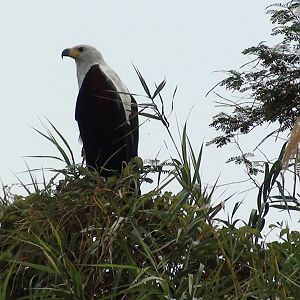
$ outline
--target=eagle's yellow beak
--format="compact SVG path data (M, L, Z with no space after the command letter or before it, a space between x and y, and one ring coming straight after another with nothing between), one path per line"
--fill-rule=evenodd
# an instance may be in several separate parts
M62 59L65 56L67 56L75 59L79 57L81 52L77 49L79 48L68 48L64 50L63 51L61 54Z

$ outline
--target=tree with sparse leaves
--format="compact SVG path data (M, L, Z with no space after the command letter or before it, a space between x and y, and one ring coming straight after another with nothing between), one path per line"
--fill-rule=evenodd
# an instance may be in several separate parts
M228 112L222 112L215 116L210 126L223 133L215 138L209 143L221 147L233 141L234 137L238 134L246 134L264 124L277 123L277 129L269 134L282 132L291 129L296 119L300 114L300 1L296 0L283 4L276 4L269 7L267 11L271 16L272 23L276 25L272 33L275 36L281 41L274 46L269 46L263 42L256 46L251 47L244 50L243 54L251 57L251 61L247 63L239 70L232 70L228 71L228 77L221 81L218 85L222 86L240 96L238 101L227 101L223 103L229 107Z

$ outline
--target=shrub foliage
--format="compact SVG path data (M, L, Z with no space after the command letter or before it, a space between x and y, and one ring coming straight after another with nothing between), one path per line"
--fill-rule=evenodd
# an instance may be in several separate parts
M260 235L259 230L247 223L238 229L235 225L237 220L224 222L222 227L217 223L216 216L222 205L212 206L210 196L196 184L189 190L185 189L176 194L155 190L140 196L134 191L128 190L134 175L130 163L120 178L113 177L105 181L94 174L85 170L85 176L69 176L57 185L48 187L25 197L17 197L1 204L0 254L0 299L210 299L276 299L297 299L300 295L299 282L300 248L300 233L281 230L282 239L280 243L276 242L265 244L256 240Z

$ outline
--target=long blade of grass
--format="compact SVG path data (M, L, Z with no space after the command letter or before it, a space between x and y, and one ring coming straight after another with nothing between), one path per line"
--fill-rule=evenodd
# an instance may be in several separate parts
M138 68L133 64L133 66L135 70L142 85L144 89L144 90L149 98L151 99L151 94L149 89L146 83L146 82L143 77Z
M47 120L52 127L59 136L69 151L69 152L71 156L72 163L74 166L75 162L75 161L72 149L71 148L66 140L63 136L57 129L49 119L47 119Z

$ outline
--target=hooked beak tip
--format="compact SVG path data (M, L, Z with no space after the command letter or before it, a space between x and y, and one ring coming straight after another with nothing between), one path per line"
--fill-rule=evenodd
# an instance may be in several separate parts
M61 54L61 55L62 60L64 56L69 56L70 53L70 49L66 49L64 50L63 50Z

